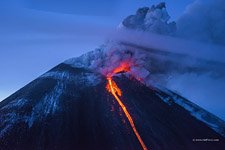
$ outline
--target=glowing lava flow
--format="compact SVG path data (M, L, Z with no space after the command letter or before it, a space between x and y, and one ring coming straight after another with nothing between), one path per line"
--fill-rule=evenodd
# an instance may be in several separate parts
M136 128L133 120L131 116L127 110L125 106L120 99L119 96L122 96L122 92L121 91L114 81L113 82L112 77L107 77L108 82L107 86L107 90L112 93L112 94L115 98L121 107L125 114L133 130L141 145L143 149L143 150L147 150L147 148L144 143Z

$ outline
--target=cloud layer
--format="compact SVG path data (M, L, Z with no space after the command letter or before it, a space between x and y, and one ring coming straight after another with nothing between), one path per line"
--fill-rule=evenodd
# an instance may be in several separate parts
M223 0L196 0L193 4L189 5L183 15L178 19L177 24L178 30L177 34L178 36L194 40L198 40L200 41L212 43L225 45L225 1Z

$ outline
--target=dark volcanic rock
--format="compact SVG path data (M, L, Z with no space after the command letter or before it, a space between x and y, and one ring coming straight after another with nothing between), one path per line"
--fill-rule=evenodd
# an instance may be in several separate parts
M74 68L66 64L61 64L54 68L0 103L0 150L7 150L87 150L91 149L98 150L104 149L113 150L135 150L142 149L132 130L128 121L123 112L114 98L105 88L107 82L105 78L88 70L81 68ZM135 124L147 147L153 150L198 150L202 149L213 150L225 149L225 139L205 124L192 116L187 110L173 102L173 98L165 93L155 89L151 89L133 79L128 78L124 75L113 78L122 90L123 94L121 98L134 120ZM191 140L200 138L219 139L219 142L194 142ZM171 98L170 104L163 101L160 96L167 96Z

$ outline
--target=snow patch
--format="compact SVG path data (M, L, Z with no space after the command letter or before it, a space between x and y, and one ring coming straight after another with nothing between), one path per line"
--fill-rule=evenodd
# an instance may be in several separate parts
M30 117L28 118L26 122L28 123L29 127L33 127L32 126L34 122L37 118L44 118L48 116L49 114L53 114L54 113L58 110L59 110L59 99L62 93L63 93L63 89L65 88L63 83L61 82L57 82L57 84L52 91L44 96L42 100L40 100L38 104L32 109L32 113Z
M48 72L42 75L41 78L50 78L48 77L58 80L62 81L61 80L67 81L68 80L74 80L74 78L71 74L70 76L70 73L66 72L56 71L51 71L49 72Z
M165 97L157 93L155 94L162 100L169 105L173 105L172 104L170 100L170 97Z
M75 68L90 68L91 64L93 64L92 61L102 60L100 59L104 58L104 54L103 52L106 46L104 45L101 46L93 51L86 53L80 56L81 57L73 58L69 59L63 62L65 64L67 64Z
M27 99L22 98L20 99L16 99L12 101L3 107L2 106L1 111L8 111L9 109L9 112L5 114L1 115L0 116L0 137L2 137L6 134L8 130L12 129L14 125L15 124L20 121L25 121L26 123L27 116L23 116L19 115L20 114L15 111L18 110L24 106L28 101Z
M61 71L50 71L52 72L48 72L41 76L41 78L52 78L60 81L66 83L70 83L72 82L77 84L79 84L77 83L82 84L86 86L92 86L97 85L100 81L99 76L97 74L91 73L82 73L80 76L78 73L78 75L64 71L65 72Z
M1 110L15 108L15 107L20 108L25 105L28 101L29 100L25 99L21 98L22 99L16 99L12 101L3 107L2 106Z
M13 127L13 125L18 119L17 115L14 113L9 113L7 114L2 116L1 114L0 118L0 122L1 120L0 125L1 128L0 133L0 137L3 137L7 132L9 130Z
M161 92L162 91L169 95L166 97L162 95L161 96L159 92L157 95L165 102L166 102L167 104L169 99L173 101L175 103L179 105L189 112L191 115L200 121L204 123L209 127L221 135L225 137L225 122L216 116L208 112L202 108L195 104L185 99L170 91L164 88L160 88Z
M63 92L64 88L65 88L63 82L57 82L56 86L54 87L50 93L48 93L34 106L30 115L29 114L25 115L21 115L20 112L17 112L18 109L16 108L21 108L23 105L29 101L26 99L17 99L11 102L5 106L0 110L4 111L11 110L11 108L13 108L12 110L5 114L0 116L0 137L4 136L6 134L8 130L12 129L15 125L15 124L19 122L23 122L27 123L29 128L31 128L35 120L44 118L46 117L50 114L54 114L55 112L59 111L59 101L60 97Z

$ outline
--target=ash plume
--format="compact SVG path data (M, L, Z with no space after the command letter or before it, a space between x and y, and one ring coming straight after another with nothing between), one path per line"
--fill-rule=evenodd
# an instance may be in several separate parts
M221 90L225 88L224 84L225 80L225 46L216 42L200 42L194 38L191 40L180 34L181 27L180 23L181 19L178 19L177 32L168 20L169 16L164 5L161 4L150 8L142 8L137 11L136 14L128 17L122 22L116 31L111 34L109 40L97 50L84 55L80 58L78 66L83 65L87 66L91 69L105 75L110 72L122 62L127 61L131 62L130 71L125 73L134 77L149 86L165 87L176 92L198 104L208 110L213 112L222 118L225 118L223 114L217 113L214 109L220 110L218 111L225 109L222 105L216 105L216 103L221 103L224 99L225 96ZM196 33L189 32L189 30L183 30L186 32L194 37ZM146 20L152 20L151 25L146 26ZM205 88L205 83L215 88ZM217 99L214 103L212 97L216 97ZM185 21L191 21L192 17ZM196 28L202 28L199 24ZM146 19L146 15L151 18ZM72 63L76 64L77 60ZM185 16L185 14L181 16L181 18ZM154 30L156 26L158 30ZM215 105L212 109L211 105ZM219 27L217 31L221 30Z
M177 36L188 39L196 40L204 42L218 44L225 45L225 20L224 22L225 14L225 1L223 0L196 0L196 1L188 6L184 13L180 17L177 21L177 28L178 26Z

